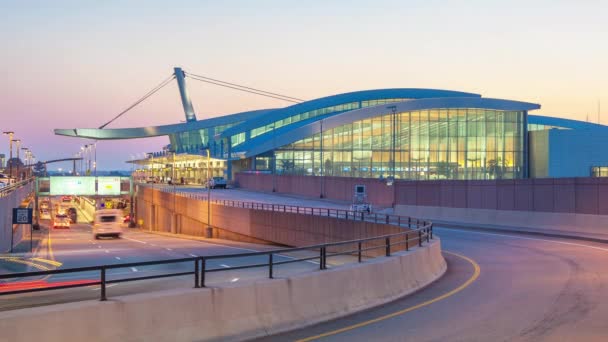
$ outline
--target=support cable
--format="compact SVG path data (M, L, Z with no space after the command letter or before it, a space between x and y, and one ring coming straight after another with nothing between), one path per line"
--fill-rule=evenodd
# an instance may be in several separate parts
M211 78L207 77L186 72L186 75L193 79L200 81L241 91L259 95L273 98L296 103L304 102L305 100L293 97L271 92L266 91L250 87L240 85Z
M134 103L121 112L109 121L99 127L99 129L102 129L138 105L171 82L175 77L175 74L170 74L172 75L163 81L158 85L147 93Z

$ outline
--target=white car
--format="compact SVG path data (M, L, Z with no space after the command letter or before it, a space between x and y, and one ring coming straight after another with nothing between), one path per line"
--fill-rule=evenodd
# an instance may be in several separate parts
M107 236L119 238L122 233L122 226L123 218L122 211L117 209L102 209L95 212L95 215L93 227L93 235L95 239L103 236Z
M213 189L220 188L226 189L227 185L227 184L226 180L222 177L212 177L208 182L208 186Z

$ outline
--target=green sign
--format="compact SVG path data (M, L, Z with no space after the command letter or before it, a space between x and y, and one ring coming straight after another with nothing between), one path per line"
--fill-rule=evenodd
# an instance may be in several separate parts
M111 196L114 195L121 195L121 182L120 177L98 177L98 194L101 195Z
M50 177L50 195L90 195L95 194L95 178L93 177L60 176L56 177Z

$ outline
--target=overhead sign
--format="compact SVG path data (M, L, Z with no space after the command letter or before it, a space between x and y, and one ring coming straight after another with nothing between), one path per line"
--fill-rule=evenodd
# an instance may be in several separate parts
M53 176L54 177L50 177L50 195L88 195L95 194L95 177L85 177L65 176L61 176L57 177Z
M13 218L12 223L15 224L32 224L33 219L33 209L31 208L13 208Z
M113 196L121 194L121 182L120 177L98 177L98 194L100 195Z
M38 196L58 196L63 195L92 196L97 195L108 196L129 195L132 189L130 177L108 176L53 176L49 177L36 177L36 191Z

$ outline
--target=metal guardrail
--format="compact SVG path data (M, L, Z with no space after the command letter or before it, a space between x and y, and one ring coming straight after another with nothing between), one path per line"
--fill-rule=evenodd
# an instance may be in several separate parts
M326 270L328 257L343 255L357 256L357 262L363 262L363 253L372 250L383 249L385 257L390 257L393 251L393 246L403 245L405 252L414 246L422 247L424 242L429 242L433 237L433 226L431 222L403 216L382 214L371 214L338 209L305 207L225 200L212 200L213 203L232 207L330 217L341 219L374 222L395 225L411 230L368 238L320 244L294 248L279 249L268 251L221 255L202 256L174 259L81 267L43 271L17 273L0 275L0 280L36 277L43 277L52 275L95 271L99 273L99 280L93 280L82 283L7 291L0 291L0 296L6 295L100 285L100 300L107 300L106 288L108 284L190 275L194 275L194 288L206 287L206 274L211 273L260 267L266 267L268 272L268 278L274 278L274 267L291 263L318 260L320 270ZM193 271L180 272L107 280L107 270L124 268L182 263L193 262ZM220 259L250 257L267 256L267 261L262 263L208 269L208 261ZM314 251L317 255L299 258L291 257L289 261L275 261L276 256L280 257L284 254L300 251ZM206 196L194 193L184 192L175 192L176 195L196 199L205 200ZM356 248L338 252L327 251L329 249L347 245L356 246ZM162 190L167 191L163 186Z
M0 188L0 197L4 197L8 195L13 192L13 191L22 187L28 184L33 181L34 178L30 178L10 185L2 188Z
M357 255L357 263L363 262L363 252L382 248L386 257L391 256L393 246L404 245L406 251L415 246L422 247L424 242L429 243L433 236L433 227L431 223L418 229L363 239L335 242L301 247L258 252L252 252L235 254L203 256L164 260L81 267L43 271L17 273L0 275L0 280L33 277L44 277L52 275L95 271L99 272L99 280L95 280L66 285L52 286L9 291L0 291L0 296L54 290L100 285L100 301L108 300L106 289L108 284L181 276L194 275L194 288L206 287L206 275L210 273L251 268L266 267L268 271L268 278L274 278L274 267L285 264L315 260L319 261L319 270L326 270L328 257L342 255ZM124 268L193 262L193 271L180 272L107 280L107 274L108 270ZM207 264L208 260L247 257L255 257L257 256L267 256L267 261L263 263L251 264L239 266L221 267L209 269ZM274 257L293 252L315 250L318 254L312 257L294 258L284 261L274 261ZM328 252L328 248L346 245L356 245L356 249L338 252ZM364 244L374 241L381 241L384 243L366 248ZM403 237L402 241L395 241L398 237Z

